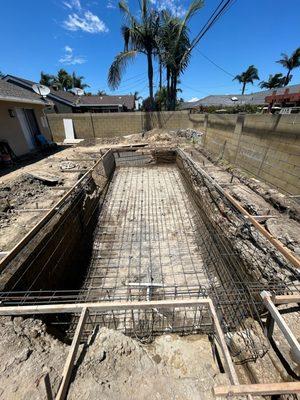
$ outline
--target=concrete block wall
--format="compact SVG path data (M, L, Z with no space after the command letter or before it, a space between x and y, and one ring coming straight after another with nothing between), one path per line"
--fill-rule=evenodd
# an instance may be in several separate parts
M54 140L58 142L63 141L65 137L63 119L72 119L73 121L74 132L76 138L96 138L107 137L122 136L142 132L143 128L142 112L133 112L131 113L103 113L65 114L52 114L47 116L48 120Z
M192 128L202 131L204 135L203 146L214 155L244 170L251 175L265 181L283 191L292 194L300 194L300 114L286 115L251 114L247 115L223 114L190 114L186 111L178 111L174 112L160 112L146 113L142 112L126 113L82 114L54 114L48 115L49 124L55 141L63 141L64 135L63 118L72 118L76 137L81 138L94 138L119 136L137 133L155 128L173 130L181 128Z
M54 140L58 142L63 141L65 137L63 121L64 118L73 120L74 131L77 138L95 138L121 136L137 133L155 128L171 129L186 128L196 128L203 123L205 115L201 114L190 114L186 111L178 112L160 112L146 113L142 112L122 113L112 113L58 114L47 114L48 120Z
M204 145L208 151L217 156L244 170L250 174L274 186L280 190L292 194L300 194L300 114L288 115L249 115L209 115L208 124Z

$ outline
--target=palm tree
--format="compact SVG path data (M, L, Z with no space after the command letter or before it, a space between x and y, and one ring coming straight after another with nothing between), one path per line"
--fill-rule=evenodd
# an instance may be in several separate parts
M242 95L244 94L246 85L248 83L253 83L254 80L259 80L258 73L258 71L256 67L253 66L255 65L250 65L247 70L238 75L235 76L233 80L238 80L240 84L241 83L243 84L242 89Z
M56 77L55 78L54 83L65 90L68 90L72 88L73 86L73 79L71 75L65 70L64 69L60 69L58 72Z
M40 77L40 84L47 86L52 86L55 80L55 76L54 76L50 74L45 73L42 71L41 70Z
M116 89L120 84L122 77L122 75L129 61L131 61L140 53L146 55L148 72L149 96L152 110L154 102L153 89L153 60L157 47L156 40L159 27L159 13L150 7L150 0L140 0L140 18L138 19L130 11L127 3L123 0L119 1L119 8L124 14L128 24L123 26L121 30L124 41L124 51L120 52L115 58L109 70L108 79L108 84L112 89Z
M135 99L135 101L138 101L142 99L142 96L139 95L138 91L135 91L133 95Z
M284 75L281 73L276 73L278 74L270 75L268 81L263 81L260 83L260 87L268 89L279 88L283 86L284 86L285 80L286 78L282 76Z
M298 47L292 54L290 57L287 54L283 53L281 54L282 58L276 62L280 64L288 70L287 74L285 78L284 86L288 85L292 78L291 71L296 68L300 66L300 47Z
M190 20L203 6L203 0L194 0L190 5L184 17L181 19L173 15L168 11L162 11L161 16L161 24L158 39L158 44L160 59L166 70L167 87L168 109L175 110L177 95L177 86L180 74L187 68L190 59L193 41L191 42L189 38L189 33L188 24Z
M73 87L80 88L80 89L84 89L88 87L90 87L90 86L82 81L85 79L84 76L76 76L76 73L74 72L73 71L72 78Z
M99 96L103 96L107 95L106 91L104 90L98 90L97 95Z

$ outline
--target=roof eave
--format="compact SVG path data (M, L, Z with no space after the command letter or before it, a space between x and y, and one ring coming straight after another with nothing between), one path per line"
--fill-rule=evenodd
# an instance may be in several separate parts
M123 107L123 105L121 104L78 104L77 107L90 107L88 106L95 107Z
M34 100L23 98L12 97L8 96L9 97L4 97L0 96L0 101L12 102L21 103L35 104L40 105L47 106L52 105L48 103L48 104L38 100Z

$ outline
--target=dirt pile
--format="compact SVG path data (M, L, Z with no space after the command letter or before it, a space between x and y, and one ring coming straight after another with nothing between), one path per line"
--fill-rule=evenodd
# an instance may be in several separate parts
M171 399L185 400L200 399L213 399L212 388L219 383L226 382L225 376L219 373L214 364L208 339L197 336L193 339L187 338L180 338L175 335L162 336L155 340L151 346L144 346L119 332L110 330L106 328L102 328L91 345L87 350L83 360L78 369L74 380L70 388L69 395L69 400L82 399L96 400L100 398L104 400Z
M220 373L215 364L208 338L198 335L190 337L180 337L176 335L165 335L154 340L151 345L143 345L119 332L103 328L91 339L88 345L80 345L68 395L69 400L96 400L100 399L109 400L176 399L180 400L213 399L212 387L228 383L225 375ZM53 395L57 393L61 375L69 348L48 334L42 322L38 320L17 318L13 319L1 317L0 322L1 333L0 342L0 355L1 359L0 374L0 398L7 400L41 400L46 398L44 379L45 373L49 373Z
M11 318L1 317L0 322L1 335L0 338L0 356L1 360L0 373L0 398L7 400L41 400L46 398L46 393L43 378L48 371L50 378L52 387L55 392L58 388L61 373L68 351L67 347L46 333L46 329L40 320L16 318L12 321Z

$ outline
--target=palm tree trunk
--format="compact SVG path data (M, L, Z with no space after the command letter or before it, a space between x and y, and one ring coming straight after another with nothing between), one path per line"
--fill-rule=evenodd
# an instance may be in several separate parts
M173 95L174 91L173 93L174 87L174 76L172 72L170 75L170 91L169 106L169 110L172 110L173 108L173 99L174 93Z
M162 87L162 63L160 58L159 60L159 88L161 91Z
M178 77L176 73L174 76L174 81L173 96L173 110L174 112L176 108L177 94L177 79Z
M287 74L285 78L285 81L284 86L287 86L289 82L290 78L289 80L290 76L291 70L289 69Z
M149 88L150 106L150 110L153 111L154 105L153 86L153 70L152 55L152 51L149 51L147 54L148 72L148 80Z
M243 82L242 93L243 96L245 91L246 86L246 82Z
M166 73L167 83L167 110L171 109L170 108L170 99L171 95L170 90L170 69L167 65Z

